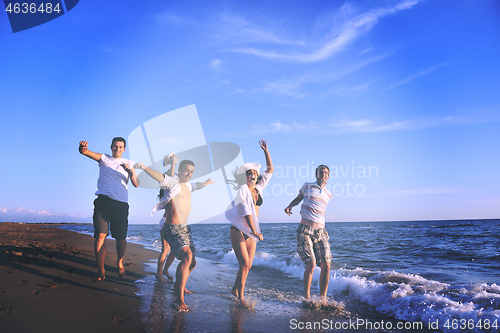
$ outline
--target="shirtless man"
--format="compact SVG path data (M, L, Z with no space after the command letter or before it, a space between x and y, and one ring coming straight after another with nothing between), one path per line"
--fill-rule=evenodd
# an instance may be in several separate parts
M196 265L194 244L191 237L191 232L190 228L187 224L187 219L191 209L191 192L195 190L200 189L215 182L212 179L202 182L193 183L189 182L194 172L194 162L187 160L183 160L179 165L179 173L172 177L149 168L139 162L135 167L144 170L151 177L159 182L161 187L167 189L161 202L154 207L153 211L164 209L164 214L165 222L162 229L162 236L171 245L171 250L176 256L180 262L177 267L176 274L176 279L174 287L176 294L175 306L178 311L189 311L184 301L184 294L189 291L185 289L189 275ZM175 154L171 159L175 161ZM174 163L172 163L172 169L174 169Z
M329 168L325 165L319 165L316 170L316 182L307 182L303 184L298 195L285 209L285 214L292 215L292 208L304 200L300 211L301 219L297 233L297 251L300 257L306 265L303 282L304 286L305 297L304 306L310 305L310 288L314 269L317 264L321 268L320 279L320 296L325 304L330 276L330 266L332 258L330 250L329 237L325 227L325 216L327 204L331 200L332 195L326 188L326 183L329 178Z
M124 278L125 274L125 270L123 262L126 246L126 240L128 224L128 190L127 185L129 178L134 187L138 187L139 181L134 169L132 160L121 158L127 146L124 138L117 137L113 139L111 144L112 156L106 154L96 153L88 150L88 142L82 140L79 144L79 153L99 162L99 176L97 184L98 189L95 194L99 196L94 202L94 212L93 216L94 232L94 249L97 266L98 274L94 279L95 282L101 281L105 279L106 238L110 229L112 236L116 241L117 263L118 273L119 279Z

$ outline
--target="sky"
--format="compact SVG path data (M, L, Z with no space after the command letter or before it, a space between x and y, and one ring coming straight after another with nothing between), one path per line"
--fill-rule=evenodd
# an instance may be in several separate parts
M276 170L264 193L264 203L260 210L259 222L300 222L299 207L294 208L292 217L282 211L295 198L302 183L315 181L313 169L322 163L330 166L329 188L333 195L326 213L327 222L389 221L500 218L500 145L500 3L494 0L326 1L238 1L82 0L72 10L53 21L13 34L6 12L0 12L0 107L2 126L0 133L0 168L4 176L0 188L0 221L45 222L91 222L98 174L97 163L78 153L78 141L87 140L91 151L110 154L111 139L116 136L127 138L153 118L187 107L197 115L176 116L176 123L165 123L164 137L157 139L184 141L177 129L194 132L205 141L237 144L244 162L266 163L258 141L266 138ZM150 215L158 190L129 186L130 223L157 223L162 214ZM222 211L218 212L197 193L193 191L192 214L209 217L205 222L227 222ZM133 147L128 145L124 157L131 158ZM212 194L209 186L199 193Z

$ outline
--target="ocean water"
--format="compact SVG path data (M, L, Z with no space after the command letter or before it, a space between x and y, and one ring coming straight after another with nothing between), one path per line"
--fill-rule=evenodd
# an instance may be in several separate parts
M500 238L497 234L500 224L500 220L458 220L449 221L327 223L333 259L328 294L330 298L344 303L347 310L359 317L411 322L423 322L430 331L461 332L500 332ZM293 307L300 308L303 289L302 282L304 266L296 253L296 234L297 224L279 223L264 223L260 226L265 239L257 244L257 250L247 283L246 294L255 299ZM195 255L224 270L229 271L232 277L212 282L209 274L197 283L216 284L220 290L230 290L238 267L236 258L231 247L228 224L195 224L190 226L197 251ZM128 241L143 245L147 248L159 251L161 247L157 225L129 225ZM65 229L92 234L94 228L90 225L61 225ZM318 294L319 267L315 269L311 292ZM142 295L146 298L152 295L150 291L143 287ZM150 270L154 272L154 263L150 263ZM431 325L439 322L439 330ZM227 295L228 291L222 291L221 296ZM174 267L169 272L174 275Z

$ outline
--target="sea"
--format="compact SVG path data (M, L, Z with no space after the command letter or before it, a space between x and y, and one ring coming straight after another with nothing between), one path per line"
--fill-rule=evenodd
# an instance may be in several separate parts
M327 297L342 304L347 312L356 315L343 318L371 318L375 320L382 318L387 322L424 323L424 328L431 332L500 332L500 238L498 234L500 219L485 220L407 221L381 222L331 222L326 224L333 258ZM273 304L282 308L300 309L302 305L304 266L296 252L296 230L298 224L284 223L261 223L261 230L265 240L257 243L257 250L247 282L246 295L254 300L256 309L265 304ZM216 224L190 224L196 248L196 256L219 270L228 272L228 277L221 279L206 275L196 283L218 286L219 294L231 297L229 293L238 268L238 263L230 242L230 225L226 223ZM127 240L153 250L160 251L161 243L158 225L129 225ZM67 224L60 228L93 235L92 225ZM371 331L340 325L323 327L319 330L354 332ZM393 327L383 327L378 323L380 329L372 327L372 331L394 332L421 331L408 326L398 330ZM140 294L146 300L152 297L153 290L145 281L138 281L141 290ZM319 268L315 268L311 290L314 295L319 293ZM290 331L316 331L296 322L290 323ZM149 272L155 272L155 262L147 263ZM170 274L175 275L175 267L171 267Z

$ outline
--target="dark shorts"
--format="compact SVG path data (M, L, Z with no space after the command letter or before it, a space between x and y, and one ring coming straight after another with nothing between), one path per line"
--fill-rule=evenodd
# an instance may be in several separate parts
M320 266L320 263L325 262L330 263L332 259L332 256L330 251L329 236L325 228L317 229L307 226L303 224L299 224L297 231L297 252L304 263L315 261L317 266Z
M99 195L94 201L94 211L93 215L94 233L94 237L97 238L99 233L103 233L108 235L110 230L112 237L118 240L125 240L127 236L129 207L128 203L115 200L103 195Z
M188 245L194 257L195 252L195 248L194 243L191 236L191 231L190 227L186 224L173 224L165 223L162 229L161 233L163 238L168 242L171 247L171 251L177 256L180 249Z
M247 235L239 230L239 229L232 225L231 228L233 230L240 232L244 238L246 240L250 238L251 237Z

